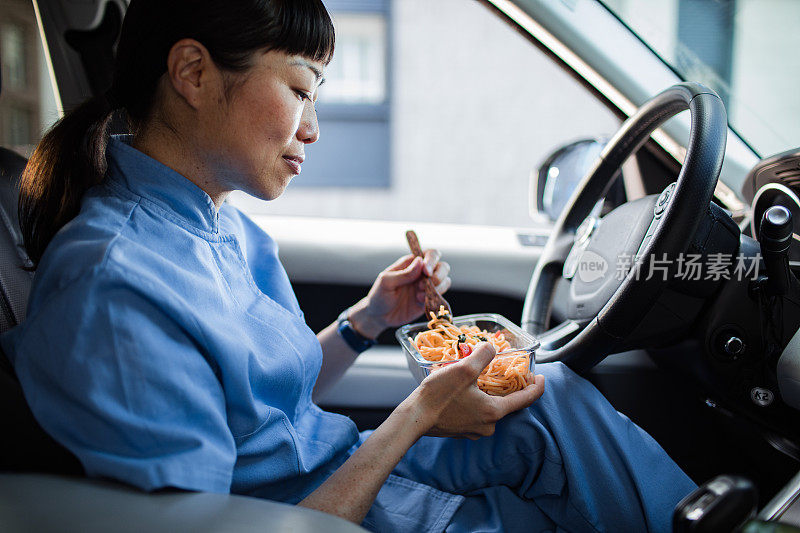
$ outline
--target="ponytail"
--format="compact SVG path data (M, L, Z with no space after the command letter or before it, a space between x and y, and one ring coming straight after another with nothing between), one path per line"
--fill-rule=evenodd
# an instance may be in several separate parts
M101 182L106 170L105 150L108 139L108 126L115 107L104 94L92 98L64 116L47 132L34 151L21 177L19 204L19 221L25 247L34 269L39 262L46 247L58 230L78 214L82 197L89 188Z

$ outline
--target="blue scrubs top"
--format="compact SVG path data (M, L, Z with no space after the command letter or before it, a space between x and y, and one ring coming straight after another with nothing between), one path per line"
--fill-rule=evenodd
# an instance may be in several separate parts
M85 195L79 216L64 227L48 247L36 272L26 321L2 338L2 347L13 364L34 414L45 429L79 458L89 476L116 478L147 490L170 486L193 490L252 494L294 503L308 494L345 460L360 436L350 418L322 411L310 399L321 365L322 351L314 333L307 327L272 239L236 209L226 203L218 212L209 196L189 180L126 144L127 139L112 138L107 148L108 178Z

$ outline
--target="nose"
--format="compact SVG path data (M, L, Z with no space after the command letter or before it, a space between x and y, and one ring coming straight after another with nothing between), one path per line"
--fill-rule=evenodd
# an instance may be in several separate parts
M316 111L313 102L307 101L303 111L297 133L297 138L305 144L310 144L316 142L319 138L319 128Z

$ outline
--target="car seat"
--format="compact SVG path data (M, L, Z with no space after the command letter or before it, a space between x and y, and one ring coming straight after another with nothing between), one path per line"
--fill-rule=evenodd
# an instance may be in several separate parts
M0 471L33 471L66 474L82 474L83 470L76 457L45 433L33 416L25 400L20 384L8 359L0 349L0 435ZM25 158L6 148L0 147L0 334L16 326L24 319L33 273L27 267L31 264L24 249L18 218L19 179L27 162ZM0 91L2 86L0 77Z

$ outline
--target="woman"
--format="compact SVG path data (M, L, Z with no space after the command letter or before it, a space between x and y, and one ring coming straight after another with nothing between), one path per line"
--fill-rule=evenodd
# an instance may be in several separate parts
M612 408L593 387L561 365L543 365L533 384L502 399L479 392L474 382L494 351L484 343L469 357L430 376L375 431L359 434L349 418L319 410L312 399L339 377L368 342L386 328L408 322L422 313L422 276L433 275L442 293L449 286L448 267L430 250L424 261L406 256L381 273L367 296L349 309L349 323L332 325L316 336L306 326L272 240L225 200L230 191L241 190L268 201L277 198L300 169L307 148L319 135L314 105L323 70L333 53L333 27L320 0L163 1L132 0L120 36L112 89L65 116L41 141L24 174L21 196L21 220L27 251L38 267L25 324L1 338L40 424L79 458L89 476L116 478L147 490L166 488L249 494L320 509L379 531L505 531L562 528L568 530L668 530L672 506L695 486L649 436ZM105 130L114 110L124 110L134 135L109 139Z

